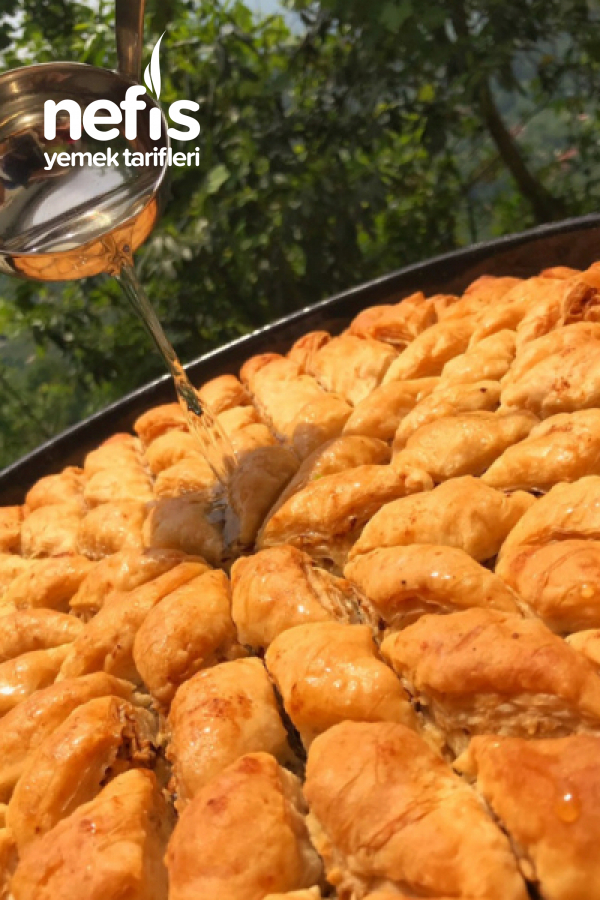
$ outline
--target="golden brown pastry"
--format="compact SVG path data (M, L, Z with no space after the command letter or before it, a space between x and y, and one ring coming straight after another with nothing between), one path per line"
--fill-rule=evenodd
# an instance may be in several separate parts
M307 554L290 545L280 545L237 560L232 566L232 614L241 643L250 647L256 652L268 647L279 634L297 625L334 620L356 623L362 621L366 614L361 608L362 596L349 582L317 567L313 559Z
M417 379L413 381L395 382L379 386L367 397L356 406L343 428L344 435L363 435L385 441L391 441L400 423L421 400L429 396L439 383L439 378L434 377Z
M300 459L304 459L325 442L339 436L352 408L338 395L325 393L315 379L304 373L298 365L288 358L272 353L254 357L247 361L240 371L241 379L252 395L255 403L262 416L270 425L278 438L289 443Z
M268 512L269 517L295 494L302 490L308 485L326 476L339 473L364 465L381 465L389 462L391 458L390 448L382 441L371 437L355 435L344 435L324 444L303 461L296 473L279 496L275 504Z
M451 480L430 491L397 500L384 506L375 514L350 552L349 559L353 560L361 555L383 547L403 546L416 543L444 545L461 549L480 562L496 556L507 535L527 510L536 502L531 495L519 491L508 497L469 475Z
M207 406L213 414L219 414L237 407L249 406L251 401L243 385L233 374L224 374L204 383L198 390L198 395L202 404Z
M403 723L409 727L418 728L416 716L399 681L377 654L370 627L363 625L348 625L335 622L322 622L299 626L286 630L273 641L265 655L265 665L281 696L286 713L299 733L304 746L308 748L317 736L334 725L345 720L368 722L386 721Z
M10 660L0 663L0 717L5 715L16 706L40 689L44 688L53 683L68 652L68 644L57 647L30 651Z
M499 383L490 381L481 381L473 384L463 384L446 386L439 384L432 392L417 403L398 424L393 443L395 453L404 448L408 439L420 428L437 420L470 412L485 411L494 411L499 407L501 388Z
M23 572L29 569L34 563L34 561L17 555L12 553L4 553L0 552L0 598L2 598L14 579ZM0 614L2 610L2 605L0 602Z
M193 454L186 456L163 470L158 474L154 486L154 496L159 499L177 498L185 495L211 491L218 484L215 476L207 462L197 453ZM180 436L190 438L194 443L198 442L192 435L176 433Z
M597 670L600 670L600 629L596 628L578 632L570 635L566 639L567 643L576 650L587 658Z
M382 645L382 654L399 676L411 696L439 730L447 745L455 753L462 753L471 735L484 733L529 737L557 737L576 731L600 731L600 680L591 664L539 621L493 610L471 609L445 616L424 616L403 631L387 636Z
M359 338L349 334L333 338L313 353L307 365L306 369L319 383L326 390L339 394L353 406L359 403L380 384L387 370L397 355L396 351L388 344L368 338ZM421 377L417 375L408 377Z
M21 551L23 556L33 558L78 553L78 535L83 513L81 505L70 502L54 504L40 507L29 514L23 522L21 528Z
M131 499L104 503L92 509L80 520L77 535L77 551L94 561L122 550L141 550L143 545L142 540L142 530L149 506L143 501Z
M384 384L394 381L402 381L440 375L446 363L466 350L475 324L471 316L466 317L448 319L433 325L416 338L388 367L383 380Z
M10 881L16 867L18 858L15 842L10 831L3 826L0 830L0 900L10 900ZM316 900L320 900L319 894Z
M129 551L123 550L103 559L86 575L70 602L71 611L85 619L96 614L102 607L111 593L129 591L150 581L188 559L181 551L163 550Z
M231 602L229 581L223 571L209 571L168 595L148 613L135 637L133 648L133 659L146 687L160 705L169 705L179 685L201 669L243 655L242 647L238 644L235 626L231 617Z
M464 413L437 420L423 426L409 437L404 448L394 455L392 465L402 470L413 468L427 472L436 483L466 475L480 475L508 448L527 437L539 420L529 412L497 413L480 411Z
M3 595L3 602L13 604L17 609L38 608L45 608L64 612L68 611L70 601L86 577L94 571L94 564L81 555L67 555L44 559L32 560L30 565L13 579Z
M172 704L168 721L171 738L167 748L167 756L173 766L172 786L177 796L177 807L182 810L193 797L228 765L247 753L262 751L269 753L284 763L292 759L286 731L280 718L273 689L262 662L254 657L227 662L201 671L179 687Z
M188 431L184 412L178 403L169 403L152 408L140 416L134 423L134 430L144 445L148 446L162 435L172 431Z
M486 483L504 490L526 489L543 492L560 482L571 482L587 475L600 474L600 409L590 409L552 416L534 427L526 438L516 446L508 448L492 465L482 478Z
M27 755L40 745L67 717L77 707L95 698L111 695L130 700L132 695L132 685L104 673L96 673L85 677L56 683L35 693L0 720L0 801L7 801L26 764Z
M515 362L503 380L502 389L502 406L506 408L517 408L530 410L542 418L564 412L568 412L600 405L600 323L588 323L584 322L566 326L551 332L524 345L517 355Z
M516 335L514 331L502 330L467 348L465 352L446 363L441 374L441 386L469 383L474 383L487 380L492 381L500 381L508 371L514 359L516 348Z
M600 541L588 540L557 540L549 543L518 548L503 557L497 568L497 573L545 623L550 629L560 634L567 634L585 629L600 627Z
M264 753L250 753L235 762L201 790L183 813L170 840L166 860L169 873L169 900L196 900L200 898L226 900L263 900L268 893L292 891L313 885L321 880L321 862L309 839L304 818L306 807L299 780L278 765L275 759Z
M314 843L324 860L328 880L334 885L340 898L363 898L373 890L432 898L445 893L457 898L471 897L486 900L526 900L527 893L506 837L487 815L477 796L416 733L400 724L345 722L328 730L314 741L309 752L304 792L310 807L308 826Z
M113 594L94 618L87 623L83 631L68 648L68 654L61 668L59 680L68 679L102 671L138 684L141 679L133 658L133 646L136 634L150 611L165 597L181 588L205 572L208 567L201 561L185 561L151 581L127 592Z
M186 459L197 459L201 458L197 439L187 431L172 429L159 436L146 448L144 456L148 467L154 476L158 476L163 471Z
M0 618L0 662L5 662L32 651L48 649L65 645L73 641L83 628L83 624L73 616L47 609L26 609L13 612Z
M437 319L436 307L432 298L428 298L420 291L405 298L395 305L386 305L369 307L357 315L350 324L348 333L359 337L379 340L401 349L413 340L427 328L435 323Z
M116 464L108 468L99 470L89 477L85 485L83 496L88 507L92 507L110 502L134 500L141 502L149 502L153 499L152 481L146 469L140 462L134 465L124 466Z
M504 294L499 302L482 306L478 316L477 324L471 340L471 347L482 340L503 330L515 330L529 311L537 306L540 300L547 298L560 297L565 290L560 280L542 274L519 282Z
M573 277L558 282L563 290L546 290L537 302L528 309L517 329L517 342L519 346L561 327L578 322L600 322L600 274L597 268L592 268Z
M76 467L67 467L61 473L47 476L38 480L28 492L25 499L25 504L29 512L47 505L54 505L60 503L82 503L85 480L83 469Z
M141 461L142 445L138 439L131 435L124 433L117 433L106 440L94 450L87 454L84 463L84 473L88 479L98 472L105 470L126 469L139 466Z
M600 770L598 766L600 737L588 735L575 735L555 740L527 741L515 738L475 737L468 750L457 763L461 771L474 778L478 789L517 849L521 871L542 896L559 900L588 900L600 894L600 860L597 849L600 832L600 806L597 801L600 790Z
M15 900L77 900L84 897L88 900L105 900L110 897L131 900L167 900L167 872L162 860L171 828L171 815L152 772L132 769L110 782L96 798L80 807L46 834L25 848L11 883L11 890Z
M523 283L520 279L509 276L500 276L482 275L470 284L466 289L461 299L456 303L449 306L440 317L446 319L470 316L474 314L480 315L483 311L503 305L506 301L511 291Z
M297 339L288 353L288 358L297 364L305 372L312 372L312 360L315 353L333 339L328 332L322 331L313 331L306 334Z
M472 607L490 608L517 614L520 610L520 598L496 575L478 563L463 550L454 547L415 543L404 546L385 548L361 555L346 565L344 575L356 584L368 599L372 614L379 619L382 627L391 630L398 630L411 624L424 614L444 614Z
M385 504L396 498L420 491L428 491L432 486L431 479L425 473L414 470L403 472L388 466L364 465L337 474L325 476L308 484L305 488L294 495L267 519L257 538L257 548L264 549L284 542L303 550L327 567L334 567L341 571L350 548L355 543L368 520Z
M25 767L8 806L7 822L20 852L36 838L46 833L80 806L94 798L108 781L133 766L149 765L154 758L157 730L156 721L150 712L114 696L107 696L92 700L75 709L27 758Z
M502 548L498 565L503 566L506 560L515 550L526 546L547 543L553 540L582 539L600 539L600 476L587 476L571 484L559 484L552 488L546 495L535 502L509 534Z
M143 526L143 543L146 548L155 551L174 551L193 556L201 556L214 566L220 561L223 551L223 540L219 526L210 521L211 499L204 492L175 498L162 498L151 504Z

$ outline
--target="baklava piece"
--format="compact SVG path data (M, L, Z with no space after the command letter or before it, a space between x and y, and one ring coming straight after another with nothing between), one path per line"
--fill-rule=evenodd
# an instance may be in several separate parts
M473 607L480 607L518 614L522 605L520 599L499 577L477 562L463 550L453 547L423 544L410 544L406 546L385 548L362 555L347 564L344 571L345 576L357 585L367 598L373 613L386 630L393 631L403 629L425 614L446 614Z
M573 482L584 476L600 474L600 409L589 409L552 416L534 427L528 436L516 446L507 448L484 475L482 480L494 487L505 490L524 489L545 492L559 482Z
M545 623L551 630L563 635L590 628L600 628L600 541L588 540L557 540L546 544L521 547L506 555L497 567L497 573Z
M490 381L482 381L471 384L465 384L446 386L438 384L433 391L421 400L402 418L394 435L393 448L396 453L404 448L409 438L420 428L440 419L472 412L487 411L494 412L500 404L501 387L499 383Z
M127 501L150 502L153 498L152 481L148 472L139 459L139 463L126 468L117 466L98 471L88 479L84 491L84 499L89 508L110 502Z
M109 783L96 798L81 806L51 830L25 848L11 882L11 890L15 900L78 900L83 896L88 900L105 900L109 897L122 897L128 900L167 900L168 891L167 874L163 859L172 824L172 817L152 772L136 769L122 774Z
M401 469L414 468L426 471L436 483L466 475L481 475L507 449L527 437L539 420L529 412L497 413L480 411L466 413L437 420L423 426L408 439L405 446L393 459L393 466Z
M211 497L204 492L172 498L161 498L150 505L144 522L141 543L146 548L155 551L177 551L186 555L201 556L214 566L220 562L224 550L222 530L211 514L214 504Z
M46 559L32 560L29 566L12 580L3 595L3 602L14 604L16 609L43 608L64 612L68 611L70 602L84 580L94 569L94 564L84 557L77 555L67 555Z
M141 550L143 546L142 531L147 514L148 506L144 501L128 499L112 502L106 502L90 510L78 523L77 536L77 551L91 559L98 560L122 550ZM57 507L50 507L47 509L57 509Z
M600 629L596 628L579 632L572 634L566 638L568 644L588 659L596 669L600 672Z
M402 381L440 375L448 361L464 353L467 348L474 326L472 317L445 320L430 327L411 343L388 367L383 380L384 384L394 381ZM342 369L344 364L342 359L339 364Z
M104 471L126 470L136 468L140 465L142 446L141 441L129 434L123 433L116 433L99 445L96 449L87 454L84 461L84 472L87 479L98 473Z
M342 721L375 722L383 721L400 722L412 728L418 728L417 719L406 694L395 675L378 656L370 628L365 625L347 625L334 622L305 624L287 630L275 639L265 654L265 665L281 696L285 710L307 750L318 735Z
M391 454L389 447L382 441L371 437L355 435L343 435L324 444L303 461L294 476L277 499L276 503L269 511L269 517L294 495L312 483L326 476L341 473L359 466L382 465L390 462Z
M65 503L83 504L83 492L86 479L83 469L76 467L67 467L61 473L47 476L38 480L26 495L25 504L28 511L30 512L43 506Z
M26 571L34 564L33 560L11 553L4 553L0 552L0 615L6 610L10 611L14 610L13 604L8 604L3 608L3 597L15 578L22 573Z
M64 661L68 652L68 645L63 645L55 648L36 650L24 653L13 659L0 663L0 718L37 691L53 684Z
M178 689L172 704L168 720L170 739L167 749L167 756L173 767L172 787L177 797L176 805L181 810L215 777L226 767L245 754L259 752L269 753L283 763L292 762L293 756L286 732L279 713L273 688L262 662L254 657L224 663L196 674Z
M237 377L232 374L224 374L204 383L198 390L198 395L202 405L206 405L213 414L217 415L238 407L251 406L251 401L246 390Z
M240 642L258 652L267 648L278 635L297 625L335 620L350 623L359 623L367 618L367 613L362 608L362 595L352 584L318 567L310 556L294 547L287 545L280 545L237 560L232 567L232 615L237 629Z
M493 610L472 609L445 616L425 616L403 631L387 636L382 645L382 654L398 675L406 688L455 754L462 752L472 735L484 733L524 737L558 737L577 731L600 732L600 680L591 664L539 621Z
M238 644L235 626L231 617L231 601L229 581L223 571L209 571L168 595L148 613L135 637L133 652L134 663L147 689L160 706L168 706L179 686L200 670L243 655L243 648Z
M480 562L496 556L506 537L526 511L537 501L530 495L521 491L508 496L484 484L470 475L444 482L433 490L400 499L387 504L375 514L350 552L349 558L353 560L361 555L383 547L404 546L411 544L437 544L461 549Z
M342 397L326 393L311 376L303 373L299 366L288 358L277 354L263 354L247 361L241 370L241 378L253 397L254 401L262 416L270 425L278 438L289 443L300 459L304 459L326 441L339 436L351 412L351 407Z
M100 561L85 577L69 602L72 612L84 618L88 618L96 614L103 606L110 595L116 591L123 592L130 591L169 571L188 559L181 551L163 550L132 551L120 551Z
M27 758L25 767L8 805L7 822L21 854L27 845L52 829L57 823L94 798L108 781L131 767L149 766L154 758L157 730L156 721L150 712L114 696L106 696L91 701L77 708Z
M163 435L173 431L188 431L184 413L179 403L169 403L152 408L138 417L134 424L134 429L144 446L148 446Z
M502 389L502 406L509 409L516 408L530 410L542 418L565 412L600 406L600 323L584 323L566 326L525 344L518 354L512 367L503 380Z
M32 651L43 650L61 646L71 643L82 632L83 624L73 616L49 609L38 608L18 610L0 618L0 664Z
M551 289L546 289L540 299L528 309L517 329L517 338L519 346L560 328L578 322L600 322L600 274L597 268L592 268L571 278L557 282L563 290Z
M599 539L600 535L600 476L587 476L571 484L559 484L552 488L549 493L535 502L510 532L503 546L499 559L498 570L501 574L509 556L527 546L539 545L555 540Z
M315 353L332 340L331 336L328 332L322 331L309 332L297 339L288 353L287 356L300 367L302 371L312 373L312 361Z
M476 737L456 765L461 771L475 780L477 788L510 838L517 852L521 871L541 896L559 900L591 900L600 896L600 857L598 853L600 834L600 772L598 765L600 737L588 735L576 735L554 740L527 741L515 738Z
M61 668L59 679L69 679L96 672L104 672L140 685L141 677L135 665L133 651L135 637L149 612L169 594L179 591L183 593L186 585L207 571L207 565L201 561L190 560L182 563L151 581L131 591L113 594L94 618L89 621L80 635L69 646L67 656Z
M158 437L146 448L144 456L150 470L155 477L159 476L162 472L186 460L191 459L197 461L202 459L196 437L188 432L173 429L167 431Z
M96 673L89 676L56 683L36 693L15 708L0 720L0 803L7 800L25 768L28 754L35 750L76 708L96 698L113 695L130 701L132 696L132 685L104 673Z
M398 349L402 349L426 329L437 322L436 304L434 298L426 298L422 292L416 292L397 303L370 307L364 310L353 319L348 330L349 334L362 338L370 338L390 344Z
M362 435L388 442L392 440L401 421L425 398L437 387L440 379L433 377L401 382L392 382L378 387L366 398L357 405L348 419L342 432L346 435Z
M490 309L494 309L504 305L511 292L524 283L521 279L509 276L500 276L482 275L472 282L466 289L459 301L450 305L439 317L440 319L463 318L468 316L479 315Z
M169 875L169 900L196 900L200 898L226 900L262 900L270 893L291 891L318 884L321 879L321 862L309 839L305 822L306 807L299 780L278 765L274 758L264 753L250 753L235 762L201 790L184 811L170 840L166 859Z
M314 376L324 389L340 395L354 406L370 394L382 381L386 372L397 356L396 351L388 344L368 338L359 338L349 334L345 334L331 339L312 354L307 364L307 371Z
M515 331L529 311L539 307L540 301L552 303L554 298L560 298L564 292L564 287L560 280L548 277L542 274L517 283L513 288L502 297L500 302L482 308L479 314L477 324L471 340L471 346L503 330L510 330Z
M445 893L453 897L486 900L526 900L527 892L506 837L485 812L478 797L414 731L394 722L370 724L346 722L328 730L314 741L309 752L304 792L309 804L308 826L314 843L324 860L327 879L336 888L338 897L354 900L378 890L401 896L437 897Z
M308 484L305 488L294 495L268 518L257 539L258 548L263 549L279 544L290 544L306 552L326 567L342 571L349 550L356 541L365 525L380 508L392 500L417 492L430 490L432 482L427 474L416 470L404 471L396 470L390 466L364 465L337 474L325 476Z
M70 502L42 506L27 515L21 526L21 551L23 556L33 558L57 556L80 553L78 543L80 526L83 520L83 509L80 504Z
M465 353L450 360L443 368L440 381L441 386L475 383L481 381L500 381L508 371L514 359L516 350L516 336L514 331L504 330L481 340L472 346L468 347Z

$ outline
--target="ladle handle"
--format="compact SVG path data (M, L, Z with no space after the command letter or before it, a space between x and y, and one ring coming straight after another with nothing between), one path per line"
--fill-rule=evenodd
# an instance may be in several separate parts
M143 41L143 24L145 5L145 0L116 0L116 34L118 65L119 72L134 81L139 83L141 75L141 65Z

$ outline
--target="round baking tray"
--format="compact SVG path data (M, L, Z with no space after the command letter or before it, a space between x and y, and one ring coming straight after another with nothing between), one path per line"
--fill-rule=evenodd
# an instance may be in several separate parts
M374 304L396 302L416 290L429 294L442 292L461 293L471 281L483 274L529 277L550 266L560 265L585 268L600 257L600 214L595 214L548 225L475 245L409 266L303 309L207 354L188 364L186 368L193 382L198 384L224 373L238 373L240 366L251 356L264 352L285 352L296 339L306 332L317 329L338 333L361 309ZM80 464L88 451L115 432L129 431L138 416L153 405L173 401L175 396L170 376L164 376L127 395L100 412L73 426L0 472L0 506L22 503L29 487L39 478L59 471L67 465Z

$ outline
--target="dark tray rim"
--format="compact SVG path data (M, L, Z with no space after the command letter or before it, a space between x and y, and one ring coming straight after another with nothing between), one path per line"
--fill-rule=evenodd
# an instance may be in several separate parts
M492 260L503 252L556 236L584 231L600 227L600 214L595 213L543 225L521 232L478 243L415 263L356 286L296 311L253 332L242 336L186 364L185 368L192 377L204 380L227 371L236 371L243 359L277 345L287 336L290 342L301 334L300 325L305 330L309 322L313 329L320 319L334 318L384 300L394 291L404 296L417 289L423 280L443 281L444 277L456 278L458 273L485 260ZM141 407L158 402L168 402L170 376L166 374L133 391L45 442L0 472L0 505L4 496L19 490L18 484L58 470L77 456L77 448L81 447L82 455L91 438L102 440L119 419L127 418L128 412L139 414Z

